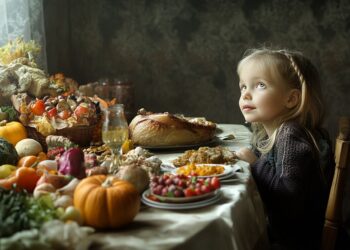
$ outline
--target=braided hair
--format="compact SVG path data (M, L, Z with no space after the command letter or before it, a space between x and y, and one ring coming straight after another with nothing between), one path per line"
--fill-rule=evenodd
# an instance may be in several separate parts
M319 130L323 122L324 112L319 73L311 61L304 56L300 52L287 50L274 50L266 48L258 49L248 50L245 54L243 58L239 63L237 69L238 74L247 62L254 60L254 62L260 63L269 74L280 82L287 84L292 89L297 89L301 91L300 100L298 104L288 112L280 117L275 122L280 127L285 121L294 120L304 127L314 142L313 131ZM269 152L274 144L278 129L268 138L266 132L260 123L252 123L253 133L253 144L260 152L265 153Z

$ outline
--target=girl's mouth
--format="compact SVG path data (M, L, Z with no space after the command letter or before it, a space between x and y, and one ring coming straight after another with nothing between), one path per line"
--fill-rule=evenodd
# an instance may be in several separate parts
M248 112L255 109L255 107L253 106L248 105L244 105L242 108L242 111Z

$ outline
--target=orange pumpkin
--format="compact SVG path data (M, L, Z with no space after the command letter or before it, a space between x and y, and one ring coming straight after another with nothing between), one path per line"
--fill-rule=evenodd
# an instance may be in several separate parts
M118 179L112 176L100 175L96 175L85 178L81 181L76 188L74 194L74 206L79 210L82 215L86 225L101 229L112 228L118 228L128 224L132 221L138 212L140 207L140 197L138 192L132 184L126 181Z
M23 167L21 166L28 167L36 167L36 165L37 165L39 161L38 162L38 157L31 155L27 156L25 156L19 159L18 163L17 164L18 167Z
M19 167L23 166L28 167L35 167L37 166L39 162L46 160L47 160L47 156L46 153L42 152L40 152L37 156L31 155L21 157L18 162L17 165Z

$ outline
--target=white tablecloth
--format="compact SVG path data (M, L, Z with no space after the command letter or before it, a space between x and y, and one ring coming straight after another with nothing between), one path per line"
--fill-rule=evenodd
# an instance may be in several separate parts
M99 232L92 235L84 242L82 242L81 247L83 249L93 245L92 249L189 249L193 250L198 249L202 250L207 249L218 249L222 250L229 249L247 250L254 249L268 249L268 244L266 230L266 222L262 204L254 182L251 177L248 164L239 160L237 164L242 167L242 172L237 174L233 183L222 185L223 197L218 203L207 207L188 210L175 211L152 208L143 205L139 213L131 224L124 229L106 232ZM241 125L220 124L219 127L223 130L218 136L226 135L231 133L235 135L236 139L229 141L222 142L221 144L228 147L232 150L236 150L241 147L249 145L250 131ZM180 154L178 153L161 152L156 155L165 162L173 159Z

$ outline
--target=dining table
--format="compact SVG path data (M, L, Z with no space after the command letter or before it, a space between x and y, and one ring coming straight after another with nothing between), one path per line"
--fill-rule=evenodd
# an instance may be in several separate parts
M100 249L104 250L115 249L184 249L199 250L212 249L229 250L234 249L238 250L269 249L269 244L267 234L266 216L264 211L264 207L251 174L249 163L239 160L232 165L234 173L230 178L221 184L220 197L213 203L201 207L191 206L180 209L176 208L157 208L142 203L139 213L129 225L121 229L108 231L96 231L79 244L79 249ZM218 124L215 142L209 146L223 146L235 151L243 147L250 147L251 132L246 126L239 124ZM175 149L151 151L166 165L183 153L185 149L177 148Z

